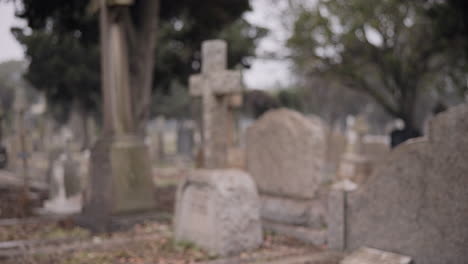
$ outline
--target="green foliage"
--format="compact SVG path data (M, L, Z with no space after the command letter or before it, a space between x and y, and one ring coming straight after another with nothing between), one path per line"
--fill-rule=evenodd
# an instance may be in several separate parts
M30 65L24 77L39 90L45 92L52 112L63 119L68 113L71 104L77 101L81 109L90 112L94 112L100 101L100 82L99 51L97 45L86 46L81 44L78 38L72 35L65 35L59 38L54 34L44 31L37 30L29 35L25 35L19 30L15 32L18 40L27 46L26 55L30 60Z
M304 110L303 102L301 99L302 95L300 91L297 89L283 89L278 92L277 97L280 104L283 107L289 108L294 110L303 112Z
M257 118L261 116L264 113L272 109L279 108L280 104L277 98L273 95L261 90L254 90L244 93L244 106L243 108L244 114Z
M467 77L465 73L459 71L460 60L447 54L447 41L433 29L433 24L427 16L427 5L420 1L387 0L383 1L353 0L323 0L318 2L316 8L311 10L304 9L295 20L293 36L288 40L288 46L291 50L296 72L302 78L320 78L328 81L330 85L338 83L343 86L369 95L390 114L405 121L407 129L418 129L421 118L416 116L419 107L418 103L423 96L434 94L440 95L454 90L458 80ZM455 77L453 72L461 73Z
M18 39L26 48L27 57L32 62L25 77L35 86L46 93L51 102L64 112L75 99L82 107L90 111L96 110L100 104L99 53L97 15L91 16L86 12L90 0L76 0L64 1L46 0L40 1L22 0L23 6L19 13L19 17L26 19L30 28L14 29ZM265 35L265 30L251 25L240 18L243 13L251 8L248 0L232 1L226 0L182 1L161 0L161 8L157 47L156 51L153 89L159 95L169 96L174 93L180 94L180 90L170 91L174 87L186 89L189 75L199 70L201 41L219 37L230 41L229 58L229 66L241 65L249 67L249 58L254 55L255 46L259 38ZM137 27L142 0L137 0L130 12ZM155 104L153 113L171 111L169 105ZM179 105L172 108L176 111L175 115L180 115L181 108L188 107Z

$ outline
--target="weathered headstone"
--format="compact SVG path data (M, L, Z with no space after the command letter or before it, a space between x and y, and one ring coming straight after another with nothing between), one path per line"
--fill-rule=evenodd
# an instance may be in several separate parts
M347 251L366 246L410 256L417 263L431 264L448 263L465 263L468 258L468 226L466 222L468 215L468 193L466 188L468 184L466 154L468 150L468 105L464 104L449 110L437 116L431 121L428 137L416 139L398 146L389 155L384 164L380 165L363 186L347 194L347 199L340 205L347 211L342 225L329 225L329 228L346 228L344 239L337 244L344 244ZM338 239L329 239L330 242Z
M225 70L227 64L226 43L222 41L208 41L203 44L203 69L201 75L193 76L190 81L192 95L203 95L203 140L204 170L193 170L184 182L180 183L177 195L175 223L175 235L177 241L186 240L192 242L214 254L223 256L237 253L260 246L262 239L262 229L259 210L260 204L255 183L247 173L239 170L226 169L229 149L232 145L232 139L234 126L230 108L233 104L228 102L234 98L232 94L242 89L240 72L230 72Z
M291 229L304 227L324 232L326 212L326 188L324 188L324 173L326 161L327 146L326 137L326 126L317 118L309 119L294 111L285 109L280 109L267 112L247 130L247 169L257 184L262 198L262 218L268 221L289 226L293 235L300 233ZM324 241L313 237L302 236L298 238L311 242ZM319 234L325 237L325 232Z
M205 41L202 46L202 73L190 77L190 94L193 96L202 96L202 143L203 167L212 169L217 168L224 168L228 166L228 151L233 146L235 138L235 123L232 108L237 107L242 103L242 99L241 94L243 90L241 71L227 71L227 45L225 41L219 40L212 40L210 41Z
M258 186L260 192L293 197L314 198L321 184L326 152L325 127L322 123L316 122L306 118L296 111L281 109L267 112L247 130L247 167Z
M178 187L175 223L175 239L181 241L191 241L207 250L211 253L223 256L234 254L257 247L262 243L262 233L259 212L260 205L255 184L249 175L239 170L196 170Z
M382 251L377 249L369 248L361 248L350 255L343 259L339 264L411 264L412 261L410 257L388 252Z

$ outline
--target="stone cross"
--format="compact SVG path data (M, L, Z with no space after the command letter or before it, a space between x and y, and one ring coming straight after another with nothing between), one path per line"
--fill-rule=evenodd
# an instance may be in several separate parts
M202 69L201 74L194 75L190 77L190 92L191 96L201 96L202 100L202 151L203 167L208 169L223 168L227 166L228 153L229 149L234 143L234 137L235 123L232 109L238 106L242 103L241 94L243 90L242 76L240 71L231 71L227 70L227 43L222 40L205 41L202 45Z

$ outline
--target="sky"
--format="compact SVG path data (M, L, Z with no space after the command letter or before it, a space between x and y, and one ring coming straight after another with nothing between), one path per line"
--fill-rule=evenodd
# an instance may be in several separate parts
M284 55L285 49L282 45L287 38L287 33L281 26L277 11L277 6L271 4L271 0L251 0L253 11L246 13L245 18L251 23L268 28L271 32L265 39L261 41L257 50L258 55L267 52L273 52ZM252 68L244 71L244 80L248 88L253 89L271 89L284 87L292 82L289 63L281 61L257 59L253 61ZM24 22L14 17L14 8L12 4L0 1L0 62L15 59L24 59L24 50L11 34L10 29L13 26L24 25Z

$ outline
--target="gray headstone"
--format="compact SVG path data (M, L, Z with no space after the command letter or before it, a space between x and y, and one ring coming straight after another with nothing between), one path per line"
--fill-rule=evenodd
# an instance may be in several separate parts
M211 40L209 41L204 41L202 47L202 70L201 74L193 75L189 79L191 96L201 96L202 100L202 158L203 168L212 169L224 168L228 167L228 155L229 149L235 144L235 120L233 110L234 107L238 107L242 102L242 98L241 94L243 90L242 76L240 71L230 71L226 69L227 65L227 43L222 40Z
M235 254L258 247L262 242L262 231L259 213L260 203L255 184L249 175L241 170L201 170L193 171L186 180L180 183L177 193L177 197L175 221L175 237L177 241L187 241L192 242L213 254L223 256Z
M353 250L366 246L406 255L412 257L416 263L432 264L449 263L465 263L468 258L468 226L466 222L468 218L468 179L467 175L468 169L467 155L468 151L468 106L465 104L449 110L437 116L431 122L428 138L415 139L394 149L385 161L360 189L348 194L348 201L346 207L346 249Z
M247 130L247 169L256 182L261 193L280 195L289 197L306 198L314 198L322 182L326 156L326 127L320 122L316 120L311 120L292 110L282 109L267 112Z
M394 253L387 252L376 249L370 248L361 248L350 255L341 261L340 264L408 264L412 263L411 257L399 255Z

